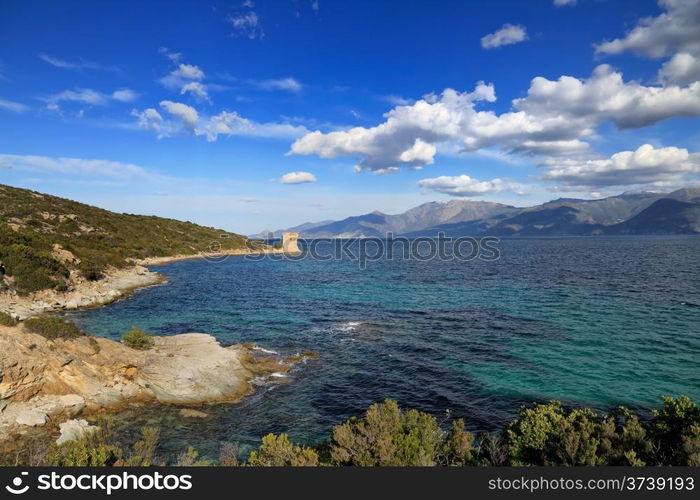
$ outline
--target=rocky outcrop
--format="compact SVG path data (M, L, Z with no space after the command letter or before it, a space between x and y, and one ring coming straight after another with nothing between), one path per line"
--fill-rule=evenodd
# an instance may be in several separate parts
M187 405L220 402L235 402L252 392L251 380L262 375L288 371L292 364L276 359L256 358L248 347L237 345L223 348L211 335L194 333L154 338L154 347L146 351L135 350L115 341L103 338L85 337L74 340L48 340L41 336L25 332L20 328L0 327L0 440L25 428L59 422L103 409L119 409L133 403L152 401L168 404Z
M164 280L163 276L142 266L135 266L121 269L109 269L102 280L90 281L81 277L79 273L72 272L70 280L70 290L63 292L52 290L45 290L23 297L9 291L0 292L0 311L6 312L21 319L42 314L48 312L74 309L104 305L129 295L135 289L160 283Z

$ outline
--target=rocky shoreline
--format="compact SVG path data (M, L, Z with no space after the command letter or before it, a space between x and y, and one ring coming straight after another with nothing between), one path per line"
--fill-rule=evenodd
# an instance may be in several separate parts
M71 340L48 340L42 336L24 331L21 325L16 327L0 327L0 349L3 353L0 363L0 441L28 432L33 428L50 425L56 426L69 420L107 410L119 410L133 404L152 402L186 407L212 403L237 402L254 391L253 380L287 372L302 358L296 357L285 359L257 353L250 345L221 346L212 335L193 333L154 338L154 347L146 351L135 350L119 342L104 338L87 337ZM65 426L73 431L76 424Z
M220 258L230 256L250 255L263 253L268 254L286 253L284 249L270 248L263 251L233 250L209 254L178 255L165 257L155 257L134 261L134 265L124 268L110 268L105 271L102 279L94 281L87 280L77 273L73 273L69 280L70 285L68 291L43 290L24 297L9 291L0 293L0 311L5 312L20 320L47 313L103 306L126 297L139 288L156 285L165 281L165 277L158 273L148 270L146 266L163 265L184 260L199 258Z

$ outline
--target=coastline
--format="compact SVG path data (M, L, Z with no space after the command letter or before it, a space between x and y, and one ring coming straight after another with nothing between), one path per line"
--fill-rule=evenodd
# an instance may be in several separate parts
M241 344L224 347L211 335L200 333L187 333L164 337L152 337L155 346L148 350L135 350L120 342L104 338L87 336L69 340L49 340L40 335L28 332L20 325L12 327L0 326L0 346L9 362L0 364L0 442L38 427L55 427L68 420L92 415L101 411L117 411L133 405L150 402L185 407L217 403L235 403L254 392L256 378L287 372L304 358L300 356L285 358L262 354L253 345Z
M94 281L86 280L76 273L70 277L69 291L43 290L24 296L6 292L0 293L0 311L5 312L20 320L47 313L99 307L109 304L127 297L138 289L161 284L167 280L162 274L149 270L146 266L165 265L180 261L201 258L216 258L232 256L285 253L283 249L270 248L261 251L239 250L231 250L213 253L154 257L133 261L134 265L124 268L110 268L105 271L102 279Z

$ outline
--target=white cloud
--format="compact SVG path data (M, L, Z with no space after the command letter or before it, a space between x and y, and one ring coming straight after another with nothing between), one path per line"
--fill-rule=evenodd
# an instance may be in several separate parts
M48 97L45 101L52 103L57 103L63 101L71 101L94 105L105 105L108 101L107 96L100 92L90 89L77 88L73 90L66 90Z
M606 54L618 54L628 51L651 58L660 58L671 57L663 65L658 73L658 80L663 83L687 85L700 80L700 0L659 0L659 5L666 10L658 16L640 19L635 27L627 33L625 37L602 43L596 46L596 52Z
M30 108L23 104L13 101L2 99L0 99L0 109L12 112L19 114L23 113L29 110Z
M236 111L223 111L222 112L209 118L201 124L197 131L197 135L204 135L210 143L216 141L219 135L241 135L263 137L293 139L308 133L308 129L302 126L285 123L259 123L240 116Z
M121 102L128 102L136 99L137 95L134 91L126 88L117 90L110 94L106 94L89 88L75 88L77 89L63 91L43 99L43 100L56 109L57 104L64 101L71 102L78 102L91 105L102 106L107 104L111 100L115 100Z
M627 33L625 37L601 43L595 47L597 52L607 54L619 54L626 51L631 51L648 57L659 58L671 55L677 52L689 52L695 54L700 53L700 31L699 27L700 13L700 0L659 0L659 5L667 10L656 17L642 18L633 29Z
M659 71L659 80L663 82L670 82L682 85L686 85L700 80L700 58L689 53L681 52L673 56L670 60L665 63Z
M506 45L516 44L526 40L527 36L526 28L520 25L504 24L502 28L493 33L486 35L481 38L481 46L485 49L491 49L500 47Z
M596 189L610 186L649 185L687 180L691 176L700 174L700 153L689 153L687 149L673 147L655 148L649 144L644 144L635 151L624 151L613 154L610 158L590 160L562 159L550 159L544 162L547 171L543 179L557 182L567 187Z
M303 85L297 80L288 76L287 78L277 79L270 79L258 81L250 81L264 90L281 90L295 92L299 92L303 90Z
M160 106L166 110L170 114L179 120L188 128L194 132L199 120L199 115L196 109L185 104L166 100L160 102Z
M203 71L197 66L188 64L180 63L177 69L171 72L171 75L175 77L191 80L202 80L205 76Z
M286 184L291 184L310 183L318 181L312 173L299 171L300 172L290 172L285 174L280 178L280 182Z
M473 92L469 93L446 89L439 95L429 95L410 106L399 106L386 113L384 122L372 128L359 127L327 133L315 131L292 143L290 154L317 155L322 158L334 158L340 156L359 156L359 169L376 171L393 167L426 165L432 163L434 155L422 145L422 154L416 155L408 152L418 141L435 146L451 142L466 151L474 151L491 146L499 146L503 151L545 155L580 154L588 151L589 145L582 140L592 135L598 125L609 120L619 128L633 128L647 126L670 118L700 116L700 81L686 87L674 86L645 86L637 82L625 82L621 74L602 64L585 81L568 75L553 81L540 76L533 79L526 97L513 100L513 110L501 114L476 109L479 104L496 101L494 86L479 83Z
M85 69L102 71L121 72L121 69L115 66L106 66L89 61L71 62L54 57L40 52L37 56L47 63L55 67L65 69L80 70Z
M130 102L135 100L138 96L138 94L132 90L127 88L117 90L112 93L112 99L122 102Z
M139 128L156 132L158 138L170 137L177 134L186 133L198 136L204 136L210 142L216 141L220 135L229 136L247 136L273 138L296 139L307 133L308 129L302 126L276 122L260 123L243 117L234 111L223 111L216 115L207 117L200 116L196 109L186 104L163 100L160 104L175 120L165 119L155 108L148 108L142 111L132 110L131 114L137 118Z
M210 99L207 91L207 87L199 82L190 82L182 86L180 93L182 95L189 93L199 99L203 100L210 101Z
M461 175L457 176L443 176L432 178L424 179L418 182L419 186L424 188L453 196L464 197L472 197L501 192L506 191L516 191L522 189L519 184L514 183L497 178L487 181L480 181L467 175Z
M566 5L572 6L576 5L577 1L578 0L554 0L554 6L559 7L564 6L568 6Z
M250 39L260 38L264 38L264 33L260 22L256 12L252 11L247 13L235 16L231 15L226 18L226 19L234 29L234 34L244 36Z
M175 132L175 128L170 123L165 121L160 113L155 108L148 108L142 111L134 109L131 111L131 115L138 118L138 127L147 130L151 130L156 132L158 138L168 137Z
M411 147L404 151L399 156L399 160L405 164L426 165L432 164L434 161L434 157L437 151L436 147L433 145L425 142L418 138Z
M0 154L0 163L8 165L17 170L40 174L74 175L93 177L128 178L140 178L153 175L142 167L133 164L99 159L89 159L58 157L53 157L26 155Z

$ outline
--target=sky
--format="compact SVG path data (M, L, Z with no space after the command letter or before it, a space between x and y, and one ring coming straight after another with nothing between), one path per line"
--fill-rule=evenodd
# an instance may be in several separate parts
M51 1L5 0L0 4L0 183L79 200L115 211L172 217L247 234L375 211L395 214L425 202L470 199L529 206L560 197L596 198L628 191L668 191L700 182L700 0L620 0L358 1L306 0L170 1Z

